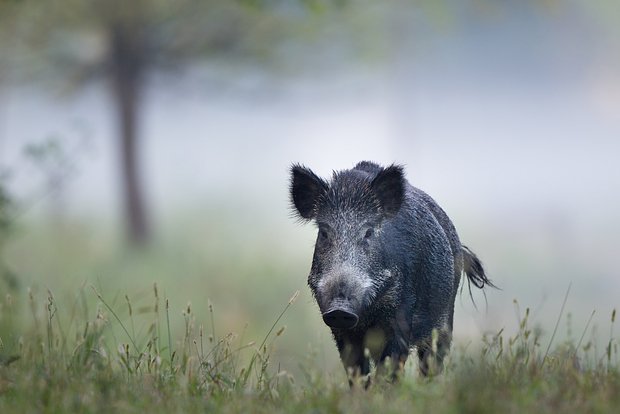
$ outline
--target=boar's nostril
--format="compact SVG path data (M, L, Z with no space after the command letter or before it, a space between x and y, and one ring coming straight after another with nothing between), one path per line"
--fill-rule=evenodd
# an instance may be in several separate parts
M329 326L333 328L346 329L350 329L356 326L358 322L358 316L350 311L340 308L336 308L328 311L323 314L323 319L325 323Z

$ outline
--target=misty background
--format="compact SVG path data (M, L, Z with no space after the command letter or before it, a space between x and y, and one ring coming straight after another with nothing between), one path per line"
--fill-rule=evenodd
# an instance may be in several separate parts
M516 327L526 308L547 335L556 323L567 289L571 286L558 335L580 337L594 309L592 329L605 329L620 296L617 244L620 222L620 8L614 1L405 1L375 2L182 1L176 4L155 0L138 1L132 6L94 0L79 6L68 0L44 6L21 0L0 2L0 171L4 188L15 202L10 233L0 245L3 263L17 282L0 285L17 297L28 289L71 297L80 286L94 284L121 306L123 294L147 303L154 281L169 299L178 318L189 300L198 319L207 320L208 301L213 304L218 333L243 331L262 336L297 289L301 296L283 320L288 329L275 347L288 370L310 353L324 366L339 368L335 347L306 286L316 230L293 219L288 197L289 166L301 162L325 178L362 160L404 164L409 182L430 194L451 217L463 242L479 255L498 289L475 294L477 310L465 292L456 302L455 343L477 343L484 333ZM133 178L127 176L127 133L135 146ZM128 199L139 197L139 212ZM128 180L134 179L136 188L128 190Z

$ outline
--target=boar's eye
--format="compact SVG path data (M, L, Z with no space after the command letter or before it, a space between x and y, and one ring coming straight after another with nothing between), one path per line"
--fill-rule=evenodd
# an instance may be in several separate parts
M364 237L364 239L368 239L372 237L374 234L374 229L370 228L366 230Z
M329 235L327 231L324 229L320 229L319 232L319 238L324 241L327 241L329 239Z
M317 242L322 244L323 245L329 245L334 236L333 230L331 228L328 224L323 223L319 223L318 228L318 235Z

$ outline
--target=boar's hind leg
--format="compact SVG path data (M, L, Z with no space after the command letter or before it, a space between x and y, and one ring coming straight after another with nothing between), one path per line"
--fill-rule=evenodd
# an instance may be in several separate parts
M449 351L451 342L451 333L447 330L439 330L437 337L436 347L433 347L433 341L432 336L421 341L416 345L419 362L420 373L424 376L431 376L440 373L443 368L443 362L444 358Z

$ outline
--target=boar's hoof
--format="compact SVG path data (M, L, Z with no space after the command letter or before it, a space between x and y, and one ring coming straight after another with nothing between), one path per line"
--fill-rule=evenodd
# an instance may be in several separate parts
M345 329L350 329L356 326L358 322L358 316L350 311L339 307L337 308L333 308L322 315L324 321L328 326L332 328Z

